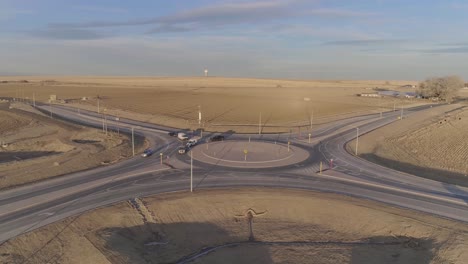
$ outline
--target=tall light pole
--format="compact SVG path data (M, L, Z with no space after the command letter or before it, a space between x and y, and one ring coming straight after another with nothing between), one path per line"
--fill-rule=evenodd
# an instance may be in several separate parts
M134 129L133 126L131 130L132 132L132 148L133 156L135 156L135 152L134 141Z
M105 124L105 132L107 136L108 131L107 120L107 116L108 115L104 114Z
M379 97L379 102L380 114L380 118L382 118L382 96Z
M201 123L201 119L202 117L201 113L201 109L199 105L198 108L198 124L200 128Z
M313 126L313 120L314 116L314 112L312 109L312 112L310 122L310 129L312 132Z
M258 133L260 136L261 132L261 113L260 111L259 120L259 129Z
M190 176L190 192L193 192L193 152L192 150L190 151L191 161Z
M104 119L104 115L102 115L102 132L105 133L105 126Z
M356 143L355 154L356 156L358 155L358 151L359 135L359 127L356 127L356 134L357 132L356 137Z

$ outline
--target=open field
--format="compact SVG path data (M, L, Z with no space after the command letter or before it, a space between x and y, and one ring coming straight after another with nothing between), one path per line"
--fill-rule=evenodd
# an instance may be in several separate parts
M331 120L365 113L378 112L420 103L416 100L405 100L390 98L367 98L357 97L356 94L373 92L374 87L399 90L401 85L416 83L404 81L362 81L305 81L208 77L210 78L194 77L179 78L119 77L1 77L8 82L0 84L0 96L32 98L34 92L37 100L45 102L50 94L56 94L61 99L71 99L68 105L97 111L97 96L101 97L99 101L101 112L105 107L106 113L154 123L162 124L173 127L194 129L198 127L198 105L202 109L202 125L206 130L219 131L234 130L238 132L257 132L260 119L264 132L285 132L298 126L309 127L313 115L315 125ZM11 82L11 80L27 79L28 83ZM78 100L85 96L91 98L87 101Z
M105 163L114 162L131 155L128 136L111 133L107 136L99 130L71 124L50 118L31 108L22 104L15 105L25 110L8 109L8 104L0 102L0 140L3 144L0 148L0 189L28 183L101 165Z
M468 106L464 104L453 104L427 110L413 115L360 137L359 142L359 155L371 161L402 171L444 182L468 186L468 113ZM347 146L349 150L354 151L355 147L354 139Z
M411 211L384 206L380 204L343 196L302 191L275 189L224 189L217 190L167 194L134 200L85 213L22 235L0 245L0 263L106 263L173 263L183 259L190 263L377 263L464 263L468 256L468 227L463 224Z

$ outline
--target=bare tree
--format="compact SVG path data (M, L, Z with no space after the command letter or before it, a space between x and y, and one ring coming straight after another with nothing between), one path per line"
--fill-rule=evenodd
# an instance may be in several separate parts
M437 77L429 78L420 83L418 88L418 92L422 97L429 98L437 98L445 101L450 103L456 95L459 89L463 88L464 82L460 77L456 76L447 76L445 77Z

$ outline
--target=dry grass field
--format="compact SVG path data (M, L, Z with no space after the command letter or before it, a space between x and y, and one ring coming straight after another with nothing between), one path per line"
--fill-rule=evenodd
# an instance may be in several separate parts
M37 100L45 102L50 94L55 94L61 99L72 99L69 105L97 111L97 95L101 98L100 102L101 110L105 107L107 113L179 128L198 128L198 106L201 106L203 126L206 130L221 131L233 129L239 132L257 132L260 117L265 132L287 131L292 127L309 126L312 113L316 124L347 116L393 109L394 105L398 107L418 103L418 101L356 97L356 94L373 92L374 87L401 90L400 86L406 84L415 84L415 82L398 81L305 81L208 77L173 77L161 78L137 77L2 77L7 83L0 83L0 96L19 97L27 97L31 99L34 92ZM13 80L27 79L29 83L18 83ZM79 100L83 96L90 97L88 101Z
M465 263L468 258L468 230L466 225L420 213L384 206L380 204L337 195L301 191L272 189L247 189L225 190L198 191L194 194L184 193L167 194L129 201L82 214L22 235L0 245L0 263L11 263L174 263L183 259L190 263L350 263L356 264L369 263Z
M37 181L43 179L89 168L99 166L104 163L114 162L131 155L128 136L111 133L107 136L99 130L74 125L50 118L41 114L30 107L20 104L15 105L25 110L9 109L8 104L0 103L0 143L3 143L0 147L0 189Z
M468 186L468 106L464 104L453 104L430 109L384 127L362 136L359 141L360 156L370 160L395 169L444 182ZM355 140L348 144L349 150L354 150Z

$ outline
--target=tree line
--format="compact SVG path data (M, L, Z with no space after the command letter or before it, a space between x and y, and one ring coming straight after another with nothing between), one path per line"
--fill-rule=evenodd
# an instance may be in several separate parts
M457 94L459 90L463 88L466 85L462 79L458 76L446 76L444 77L434 77L428 78L420 83L418 86L417 93L424 98L437 98L438 100L442 100L450 103Z

